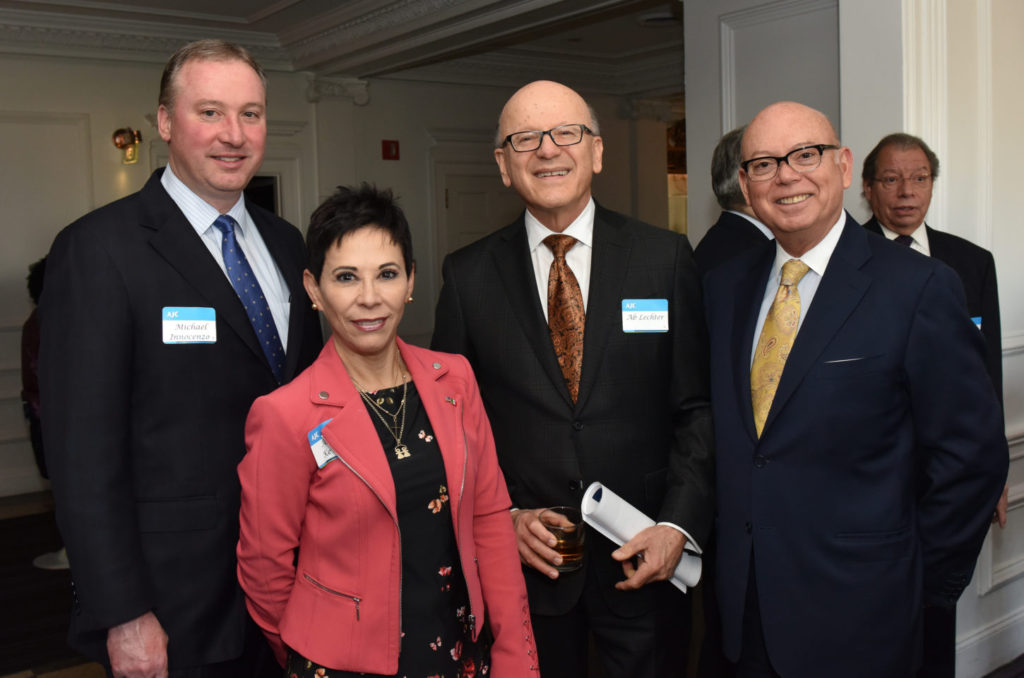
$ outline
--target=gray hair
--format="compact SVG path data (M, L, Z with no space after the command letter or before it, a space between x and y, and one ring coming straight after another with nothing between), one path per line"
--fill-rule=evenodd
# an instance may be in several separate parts
M737 210L747 205L747 201L742 192L738 177L738 172L742 158L741 144L746 125L724 134L713 151L711 167L712 188L719 204L725 210Z

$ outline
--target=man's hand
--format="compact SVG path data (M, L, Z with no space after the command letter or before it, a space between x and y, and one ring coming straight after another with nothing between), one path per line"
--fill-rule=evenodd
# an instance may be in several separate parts
M517 509L512 512L512 516L521 562L539 571L552 579L557 579L560 573L552 566L561 564L561 557L553 548L557 542L556 538L543 525L539 519L540 514L546 509Z
M680 531L666 525L654 525L643 530L611 554L613 558L621 562L626 579L615 584L615 588L621 590L635 590L652 581L660 581L670 579L681 557L687 539ZM639 566L635 567L633 561L634 557L638 560Z
M1008 498L1008 491L1009 487L1006 483L1003 490L992 519L992 523L998 523L1000 528L1004 528L1007 522Z
M151 611L135 619L108 629L107 649L114 678L168 678L168 666L166 649L168 638L156 616Z

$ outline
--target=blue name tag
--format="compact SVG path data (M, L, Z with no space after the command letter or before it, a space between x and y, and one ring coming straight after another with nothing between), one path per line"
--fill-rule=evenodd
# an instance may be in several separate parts
M971 319L978 329L981 330L982 328L982 317L980 316L975 316L977 317L972 317Z
M622 299L622 327L624 333L669 332L669 315L667 299Z
M328 419L321 423L312 430L308 432L307 437L311 450L317 464L318 468L323 468L330 461L337 458L337 455L326 442L323 438L322 434L322 430L332 419Z
M215 309L207 307L163 307L161 311L162 337L164 344L193 344L198 343L209 344L216 343L216 320Z

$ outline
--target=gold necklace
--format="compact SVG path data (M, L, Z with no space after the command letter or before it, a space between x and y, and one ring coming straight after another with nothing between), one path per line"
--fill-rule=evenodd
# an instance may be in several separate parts
M406 411L408 380L403 373L403 393L399 407L393 414L374 401L370 394L366 391L353 379L352 380L362 398L394 438L396 444L394 451L396 458L400 460L411 456L409 449L402 441L406 417ZM392 424L388 424L384 416L385 414L392 418ZM397 423L399 415L401 415L401 424Z

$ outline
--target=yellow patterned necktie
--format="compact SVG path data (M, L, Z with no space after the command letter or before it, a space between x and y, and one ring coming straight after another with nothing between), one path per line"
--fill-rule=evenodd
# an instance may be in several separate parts
M766 316L761 334L755 352L750 374L751 392L755 426L758 437L760 437L780 379L797 331L801 309L797 285L810 268L806 264L796 259L791 259L783 265L779 289Z
M553 253L554 257L549 271L548 290L548 304L549 330L561 371L565 380L573 403L577 402L579 389L582 362L585 315L581 291L577 280L565 259L566 254L577 242L574 237L563 235L552 235L545 238L543 242Z

